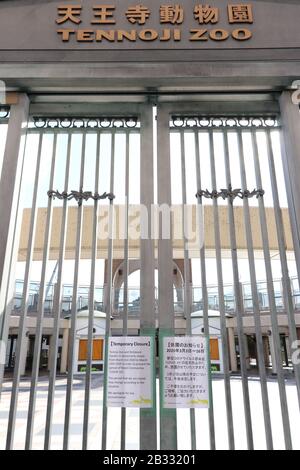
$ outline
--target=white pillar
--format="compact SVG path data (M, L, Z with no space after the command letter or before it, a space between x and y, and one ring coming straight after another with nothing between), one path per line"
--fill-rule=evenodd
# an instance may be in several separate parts
M264 354L265 366L268 367L270 366L269 346L269 344L268 337L264 336L263 338Z
M235 372L238 370L237 365L237 359L236 355L235 342L234 329L233 327L229 327L228 330L229 350L230 359L231 371Z
M63 331L62 348L61 354L60 369L60 373L66 373L67 371L67 363L68 353L69 333L69 328L65 328Z
M244 336L245 348L246 362L246 366L249 371L250 368L250 359L249 352L248 339L248 335L245 334Z
M276 358L274 344L273 337L273 333L271 330L271 335L270 333L268 337L269 341L269 345L271 354L272 368L272 372L273 374L277 374Z
M25 375L26 369L27 354L28 352L29 338L27 333L24 337L24 340L22 346L21 356L20 375L23 376Z
M53 350L53 343L54 343L53 339L53 335L52 334L49 338L49 342L48 357L48 371L50 371L51 365L51 359L54 351Z
M288 359L291 360L291 347L289 337L288 335L285 336L285 340L287 355Z

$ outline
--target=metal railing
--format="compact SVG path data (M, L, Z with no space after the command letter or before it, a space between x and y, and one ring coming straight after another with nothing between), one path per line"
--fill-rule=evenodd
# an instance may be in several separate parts
M128 292L128 313L130 317L134 317L139 316L140 310L140 287L129 287ZM30 282L28 312L32 315L36 314L38 306L40 286L38 282ZM270 309L269 300L266 281L260 281L257 283L260 311L267 313ZM71 311L72 301L72 285L64 285L63 289L61 315L64 317L69 315ZM114 289L113 316L117 317L122 316L124 309L124 291L122 287L121 289ZM253 314L253 301L250 283L242 283L243 302L245 314ZM226 312L234 315L235 309L235 299L234 290L232 285L226 285L224 288L224 300ZM174 310L176 316L183 316L184 312L184 287L174 288ZM192 312L201 311L203 308L203 301L202 288L198 286L193 286L191 290L192 300L191 304ZM55 284L48 284L47 289L47 295L45 299L44 309L47 316L53 316ZM277 312L284 312L284 303L282 283L281 280L273 280ZM208 309L218 311L220 303L217 286L208 286ZM89 294L90 290L89 286L80 286L78 290L78 301L77 299L78 310L84 310L88 308ZM14 299L13 315L18 315L21 309L23 286L23 281L17 280ZM291 281L293 304L295 310L300 310L300 292L297 278L292 276ZM97 286L95 289L95 296L94 309L100 311L104 311L104 287ZM158 290L155 288L155 307L157 313L158 307Z

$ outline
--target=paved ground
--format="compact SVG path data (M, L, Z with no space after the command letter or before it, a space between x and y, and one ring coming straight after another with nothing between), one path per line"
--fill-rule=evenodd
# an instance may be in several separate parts
M102 380L101 376L93 376L90 409L89 449L101 449L101 442L102 395L103 393ZM74 380L74 387L72 407L72 418L70 442L70 449L80 449L82 442L83 405L84 401L84 377L77 376ZM226 432L226 412L224 392L224 383L222 379L214 379L213 384L213 390L217 449L224 449L228 447ZM255 449L265 449L264 427L259 378L251 377L249 382ZM243 415L243 405L241 381L240 377L233 377L231 382L232 392L236 449L246 449L245 425ZM66 377L58 377L56 384L52 436L52 449L61 449L65 403ZM46 376L39 380L33 444L33 449L42 449L44 436L48 381ZM22 379L19 397L14 449L20 449L24 448L25 435L29 393L29 379ZM277 381L270 379L268 385L273 430L274 448L283 449L284 445ZM297 398L296 386L292 380L287 380L287 392L294 448L300 450L300 417ZM11 381L6 379L0 405L0 449L5 448L5 441L11 389ZM108 449L119 449L120 443L120 410L112 408L108 412ZM127 409L127 449L138 449L139 423L139 411L135 409ZM197 449L209 449L209 444L207 410L196 410ZM177 410L178 426L178 439L179 449L190 449L189 416L189 410Z

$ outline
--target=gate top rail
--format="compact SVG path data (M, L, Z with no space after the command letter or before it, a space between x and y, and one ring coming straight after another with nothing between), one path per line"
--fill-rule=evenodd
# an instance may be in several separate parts
M171 116L170 125L171 129L181 128L194 129L192 128L207 129L220 129L224 128L231 129L265 129L280 128L280 121L278 116L263 116L265 117L257 116L216 116L194 115L181 115L175 114Z
M31 127L38 129L60 129L64 130L75 129L91 129L89 130L98 129L106 130L113 129L139 129L140 123L137 116L111 116L89 117L53 117L33 116L32 118Z

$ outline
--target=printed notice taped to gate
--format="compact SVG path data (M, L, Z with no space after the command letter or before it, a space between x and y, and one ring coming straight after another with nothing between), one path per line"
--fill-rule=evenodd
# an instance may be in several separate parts
M107 389L107 406L114 407L126 407L149 408L153 408L153 382L154 378L153 373L154 369L153 340L151 337L130 337L110 337L108 348L108 366Z
M164 369L163 380L163 408L205 408L209 407L208 369L207 338L202 336L185 336L183 337L165 337L163 344L163 365Z

